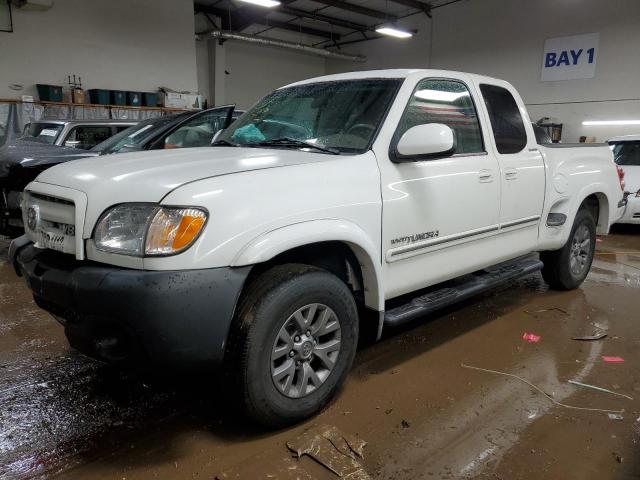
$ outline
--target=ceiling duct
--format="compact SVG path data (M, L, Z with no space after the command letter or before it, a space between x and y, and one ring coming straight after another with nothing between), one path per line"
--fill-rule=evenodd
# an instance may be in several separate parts
M266 46L270 46L291 49L327 58L337 59L358 62L362 62L366 61L366 57L361 55L349 54L332 51L302 44L285 41L271 38L227 31L215 30L207 33L212 37L218 39L231 40L235 40L258 44ZM204 37L204 33L197 36L200 38Z

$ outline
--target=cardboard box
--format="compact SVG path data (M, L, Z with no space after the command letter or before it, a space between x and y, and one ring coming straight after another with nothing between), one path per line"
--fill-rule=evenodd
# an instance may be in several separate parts
M170 108L198 109L202 109L203 103L203 98L201 95L191 94L185 94L169 92L163 93L163 106Z

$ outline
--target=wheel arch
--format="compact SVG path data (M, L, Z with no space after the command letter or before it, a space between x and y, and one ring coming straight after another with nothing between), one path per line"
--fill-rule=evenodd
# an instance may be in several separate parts
M287 226L265 233L246 244L236 255L230 265L234 267L253 265L252 276L275 264L296 262L305 263L325 268L343 279L355 292L361 287L363 304L371 310L384 311L384 294L379 250L364 230L352 222L346 220L329 219L298 223Z

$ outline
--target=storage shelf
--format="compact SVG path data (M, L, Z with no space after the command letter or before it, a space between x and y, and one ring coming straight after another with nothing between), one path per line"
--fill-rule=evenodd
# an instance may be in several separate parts
M85 103L59 102L49 102L39 101L27 102L17 99L0 99L0 103L9 103L30 105L31 104L46 106L64 106L69 107L92 108L121 109L145 111L178 112L193 110L193 109L162 107L136 106L120 105L90 104Z

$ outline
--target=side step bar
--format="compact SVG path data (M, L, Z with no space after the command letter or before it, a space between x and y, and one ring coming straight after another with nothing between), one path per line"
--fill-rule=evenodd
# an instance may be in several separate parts
M543 263L536 257L529 256L513 260L461 277L462 282L451 286L452 282L445 282L445 286L409 300L409 302L386 311L384 315L384 326L397 326L474 296L542 269Z

